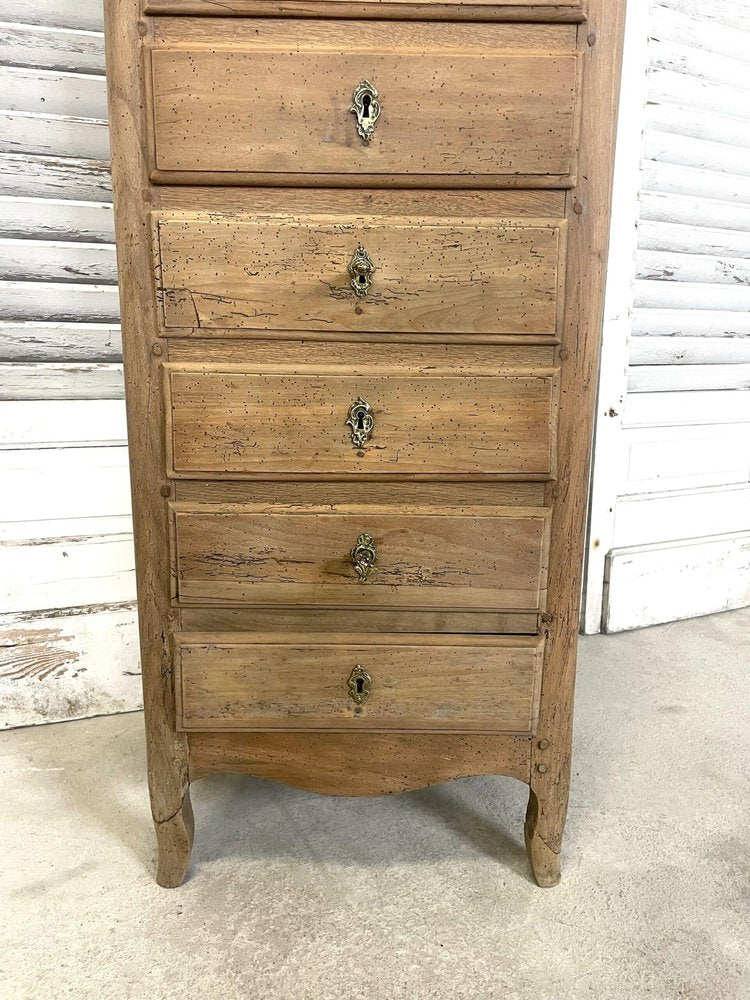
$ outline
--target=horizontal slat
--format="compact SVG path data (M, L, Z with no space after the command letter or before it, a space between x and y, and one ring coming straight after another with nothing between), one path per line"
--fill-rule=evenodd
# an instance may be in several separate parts
M656 4L651 8L650 29L653 38L667 39L676 44L708 52L744 63L750 62L750 34L702 17L694 17L680 11Z
M70 116L79 119L97 119L106 122L108 115L106 80L100 75L54 71L28 67L0 66L0 102L5 110L23 112L32 112L48 115Z
M690 337L674 336L636 336L631 339L630 350L630 365L721 365L750 363L750 337L738 338Z
M740 364L710 364L708 365L645 365L633 367L629 370L628 385L628 392L648 392L725 389L750 389L750 365Z
M5 22L0 24L0 64L44 68L63 71L105 73L103 34L97 31L71 30L56 27L36 26L21 23Z
M750 175L750 163L744 150L732 145L712 142L692 137L647 129L644 134L643 145L643 155L646 160L658 161L734 175L745 176Z
M700 537L717 525L721 527L722 533L750 531L750 486L714 488L631 496L616 503L613 542L613 547L618 548Z
M0 239L0 279L31 281L57 281L77 283L117 284L117 272L115 246L110 244L89 244L77 242L63 242L47 240Z
M89 119L25 112L0 112L0 151L13 153L27 151L33 154L77 157L105 161L109 159L109 130L106 122Z
M650 130L664 134L673 134L690 137L708 142L724 144L740 149L747 149L750 144L750 132L746 121L719 113L715 110L707 110L654 101L652 97L644 116L646 125Z
M133 535L132 515L113 515L96 517L56 518L40 520L0 522L0 541L26 544L32 540L53 541L62 538L73 538L112 535Z
M736 117L742 119L750 119L750 110L747 103L747 91L726 85L718 85L680 73L657 69L648 74L648 100L661 103L665 102Z
M6 195L19 198L68 200L82 202L111 203L112 199L109 165L98 161L71 158L45 157L25 154L0 153L0 175L2 179L2 188Z
M750 428L747 424L735 425L625 429L623 433L623 470L619 496L676 490L749 483L750 475Z
M0 401L0 450L15 449L54 449L72 445L79 447L106 446L126 446L127 436L124 401L118 400L41 400L37 401Z
M0 20L21 22L29 24L55 26L99 31L103 30L103 21L102 0L0 0Z
M88 242L114 243L114 226L112 205L103 203L0 196L0 235L8 237L26 237Z
M608 556L605 580L605 601L603 627L606 632L613 632L670 621L715 613L747 605L750 601L750 532L694 541L669 543L615 550Z
M8 542L0 544L0 605L8 613L105 603L109 604L134 601L135 595L133 539L128 535L76 537L41 542L34 540L28 543Z
M747 66L744 62L715 53L701 50L693 47L653 37L649 43L651 67L657 69L663 69L702 79L713 83L745 88L743 84L747 79Z
M728 390L702 391L698 390L691 392L678 391L669 393L661 392L628 394L624 414L624 426L629 427L687 426L750 422L750 393L744 391Z
M97 518L129 515L131 511L127 447L92 447L44 448L33 450L0 451L0 469L2 473L3 489L0 493L0 521L5 522L88 517Z
M750 6L746 5L746 0L710 0L710 4L703 0L657 0L657 6L671 9L701 20L702 22L711 21L730 27L750 32Z
M87 323L53 323L0 321L0 361L68 361L109 362L122 360L121 333L119 325Z
M0 615L0 728L40 724L136 710L142 706L137 618L135 604L129 602L113 606L99 605L55 613Z
M636 281L634 287L634 308L678 309L750 311L750 286L740 286L660 281Z
M711 283L734 285L750 285L750 261L739 258L721 257L702 254L676 254L672 252L640 250L636 256L636 278L664 281Z
M750 233L737 230L710 228L702 228L698 229L693 226L664 222L642 220L639 225L638 236L639 249L671 251L677 253L690 253L729 257L744 257L750 254Z
M750 230L750 206L740 205L716 200L657 193L644 192L641 198L641 219L685 225L731 230L742 230L746 235Z
M0 319L50 320L60 322L90 321L95 322L116 322L119 318L119 298L117 286L103 285L24 281L0 281Z
M64 364L2 363L0 367L0 399L12 400L65 399L121 399L124 395L123 368L121 364Z
M735 203L750 204L750 176L719 173L701 168L681 166L676 164L647 160L642 163L642 190L711 199Z

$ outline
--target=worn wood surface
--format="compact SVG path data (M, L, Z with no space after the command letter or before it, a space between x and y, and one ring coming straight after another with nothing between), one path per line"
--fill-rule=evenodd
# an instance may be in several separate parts
M157 877L162 885L174 885L181 881L187 867L193 837L187 773L187 745L184 737L175 732L174 697L169 639L170 599L168 573L168 519L164 500L159 491L165 465L163 439L149 422L163 423L163 401L158 359L151 351L156 339L152 318L151 265L144 196L147 189L147 170L144 152L144 127L139 96L140 79L138 61L134 56L140 44L139 23L139 0L109 0L105 7L109 107L113 149L112 174L118 226L118 259L123 327L133 504L140 638L151 806L159 843L159 866Z
M302 606L360 605L375 609L389 607L491 610L532 610L543 607L546 570L547 526L550 512L542 509L491 509L451 511L434 507L412 509L364 506L339 509L222 507L191 508L173 507L175 595L182 603L276 604ZM364 583L360 582L351 552L362 532L371 536L378 556Z
M553 885L560 879L560 853L568 803L571 757L573 704L588 475L602 316L612 178L612 155L618 98L619 71L625 4L608 0L589 0L589 22L581 36L586 84L583 96L579 185L570 198L569 215L567 292L562 349L572 361L563 364L561 374L561 405L558 429L558 480L548 486L547 501L553 507L549 573L549 604L543 633L547 636L538 732L532 755L531 787L526 825L527 851L539 885Z
M459 777L482 774L502 774L525 781L529 780L529 736L389 733L214 733L190 733L190 780L214 773L238 772L281 781L309 790L331 795L369 796L398 793Z
M547 0L430 0L416 0L412 2L401 0L324 0L213 0L144 0L144 12L156 14L190 14L228 17L293 15L305 18L314 17L322 18L335 17L432 20L451 20L575 22L584 20L584 0L560 0L554 3Z
M514 376L434 378L378 376L251 374L207 367L201 369L168 368L166 384L168 416L167 442L170 475L194 477L268 475L436 474L447 475L524 475L548 478L554 471L554 411L556 383L552 372ZM356 447L346 423L351 405L360 397L371 406L374 423L369 441L362 447Z
M152 88L154 163L159 179L174 179L184 171L200 183L199 173L222 174L236 182L274 173L294 175L300 184L310 175L360 186L376 175L441 178L446 187L462 175L499 184L508 176L517 185L533 178L568 184L573 173L578 73L573 27L488 24L470 25L360 23L355 34L347 22L271 20L240 22L197 18L155 24L148 80ZM369 143L361 141L350 109L354 87L364 78L377 86L383 111Z
M365 636L349 641L337 635L320 634L314 640L290 633L279 640L278 635L228 636L212 632L205 634L180 633L176 638L178 725L188 730L259 729L443 730L530 733L534 728L543 643L538 637L420 637L416 642L405 637ZM356 665L363 666L371 678L371 689L360 706L351 699L347 681Z
M353 217L341 214L331 217L296 216L282 212L260 219L176 214L159 218L155 227L159 268L156 278L166 329L196 328L202 333L215 329L310 330L404 333L554 335L558 329L564 267L564 228L560 220L473 220L427 218ZM363 298L354 292L348 267L358 246L365 248L375 267L370 291Z

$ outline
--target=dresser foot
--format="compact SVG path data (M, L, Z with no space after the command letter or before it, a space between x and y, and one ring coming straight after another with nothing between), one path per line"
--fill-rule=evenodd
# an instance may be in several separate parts
M189 790L185 791L181 806L173 816L161 822L154 821L158 847L158 862L156 880L160 886L168 888L178 887L183 882L189 863L194 833L194 820Z
M524 832L527 853L535 880L540 887L552 887L558 884L561 878L560 853L549 846L544 834L543 808L535 791L531 787L529 795Z

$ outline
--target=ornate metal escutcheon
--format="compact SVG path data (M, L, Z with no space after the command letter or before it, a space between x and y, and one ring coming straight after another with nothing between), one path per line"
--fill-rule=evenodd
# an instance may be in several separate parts
M368 293L372 285L372 276L376 267L364 247L359 245L356 249L352 258L348 266L348 270L351 277L351 286L358 297L365 297Z
M361 705L369 695L372 683L371 675L366 671L362 665L357 664L350 675L347 682L350 697L354 701L356 705Z
M354 447L362 448L368 441L374 425L374 418L370 404L359 396L350 406L346 424L351 427L351 437Z
M354 90L352 99L353 103L349 111L356 115L358 133L365 142L369 142L372 137L375 125L379 117L381 111L378 92L374 85L364 79Z
M363 533L358 536L356 544L351 551L351 556L353 564L360 582L365 583L377 559L377 552L373 537L367 533Z

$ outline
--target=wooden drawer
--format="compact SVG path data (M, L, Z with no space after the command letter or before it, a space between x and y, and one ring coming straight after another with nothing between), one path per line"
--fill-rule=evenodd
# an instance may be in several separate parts
M400 375L302 374L252 373L227 366L166 365L167 471L172 477L199 478L303 477L310 476L346 477L358 474L455 477L468 475L515 476L545 479L553 477L557 381L554 371L498 376L415 377ZM372 426L368 441L361 446L354 443L354 428L363 419L357 403L368 405Z
M384 507L292 508L239 505L188 505L172 504L175 596L181 603L198 603L382 609L391 608L489 611L536 610L544 607L550 510L542 508L480 508L476 509L402 508L396 513Z
M580 61L575 49L576 28L572 25L403 23L351 21L192 19L155 20L146 88L151 112L153 180L227 184L402 184L568 186L574 182ZM365 81L375 86L380 110L369 142L360 137L352 107L355 89Z
M183 633L175 639L175 660L178 728L186 730L318 729L339 730L431 730L533 733L536 723L544 640L533 637L508 637L362 636L353 641L334 635L247 635L212 633ZM362 688L363 701L356 705L349 687L356 695ZM368 674L357 684L357 666Z
M209 336L212 330L309 331L410 334L482 334L556 336L560 328L565 268L565 222L561 219L440 217L439 200L433 216L379 216L376 202L371 215L354 216L346 212L297 216L283 211L254 217L227 213L169 213L155 218L157 289L165 332L190 330ZM363 247L373 268L365 296L355 293L350 266L359 247Z

